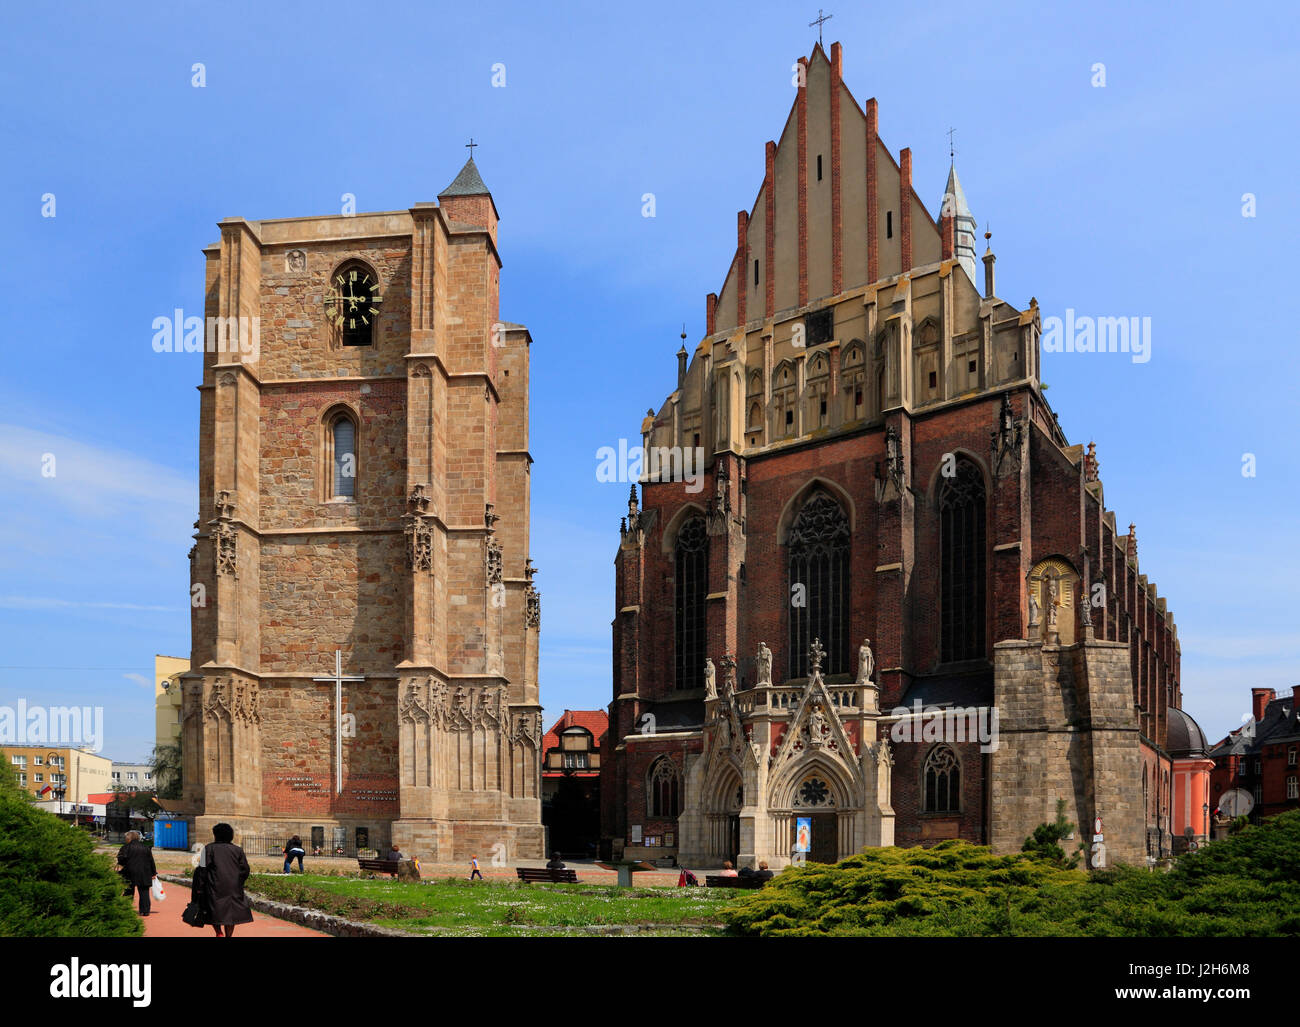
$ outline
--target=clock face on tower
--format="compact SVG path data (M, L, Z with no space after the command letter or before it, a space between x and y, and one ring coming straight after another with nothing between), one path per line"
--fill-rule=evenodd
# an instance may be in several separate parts
M341 332L343 346L362 346L371 344L382 298L379 292L379 284L374 274L362 266L342 267L333 276L325 295L325 310L329 322Z

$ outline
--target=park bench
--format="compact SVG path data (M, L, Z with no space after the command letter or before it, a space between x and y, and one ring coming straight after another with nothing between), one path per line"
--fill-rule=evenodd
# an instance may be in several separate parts
M369 871L381 873L387 873L395 877L398 873L399 861L395 860L378 859L358 858L359 869L363 871Z
M575 869L564 869L534 868L518 867L517 872L518 879L526 883L579 883Z
M750 876L736 876L706 875L706 886L711 887L741 889L755 889L760 888L766 883L764 879Z

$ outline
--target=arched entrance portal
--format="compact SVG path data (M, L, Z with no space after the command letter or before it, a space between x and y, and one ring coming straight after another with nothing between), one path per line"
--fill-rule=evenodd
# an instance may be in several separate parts
M706 815L706 824L709 851L720 860L726 860L737 866L740 849L740 815L743 804L743 788L739 772L732 766L727 766L715 779L708 790L709 800Z
M833 863L857 851L853 843L855 815L847 785L833 769L816 762L787 777L776 795L781 806L773 810L777 851L793 854L803 842L808 846L804 857L808 862ZM808 830L808 838L802 837L801 827Z

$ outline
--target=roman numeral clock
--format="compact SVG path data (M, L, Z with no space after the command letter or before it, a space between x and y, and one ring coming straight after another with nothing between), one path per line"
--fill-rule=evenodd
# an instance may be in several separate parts
M377 321L382 300L378 282L374 273L363 267L341 268L334 276L326 293L324 303L327 319L339 332L343 346L367 346L372 343L374 326Z

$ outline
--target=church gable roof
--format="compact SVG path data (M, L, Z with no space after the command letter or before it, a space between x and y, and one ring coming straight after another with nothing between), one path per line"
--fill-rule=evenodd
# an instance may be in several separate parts
M777 142L768 142L766 166L752 209L738 213L737 246L718 294L710 296L710 334L724 333L747 323L770 318L942 259L943 246L938 224L912 186L910 152L904 150L896 160L876 132L876 103L870 99L863 110L842 78L842 50L837 42L828 55L818 43L808 58L799 58L805 85L797 91ZM869 180L875 192L875 211L871 210Z

